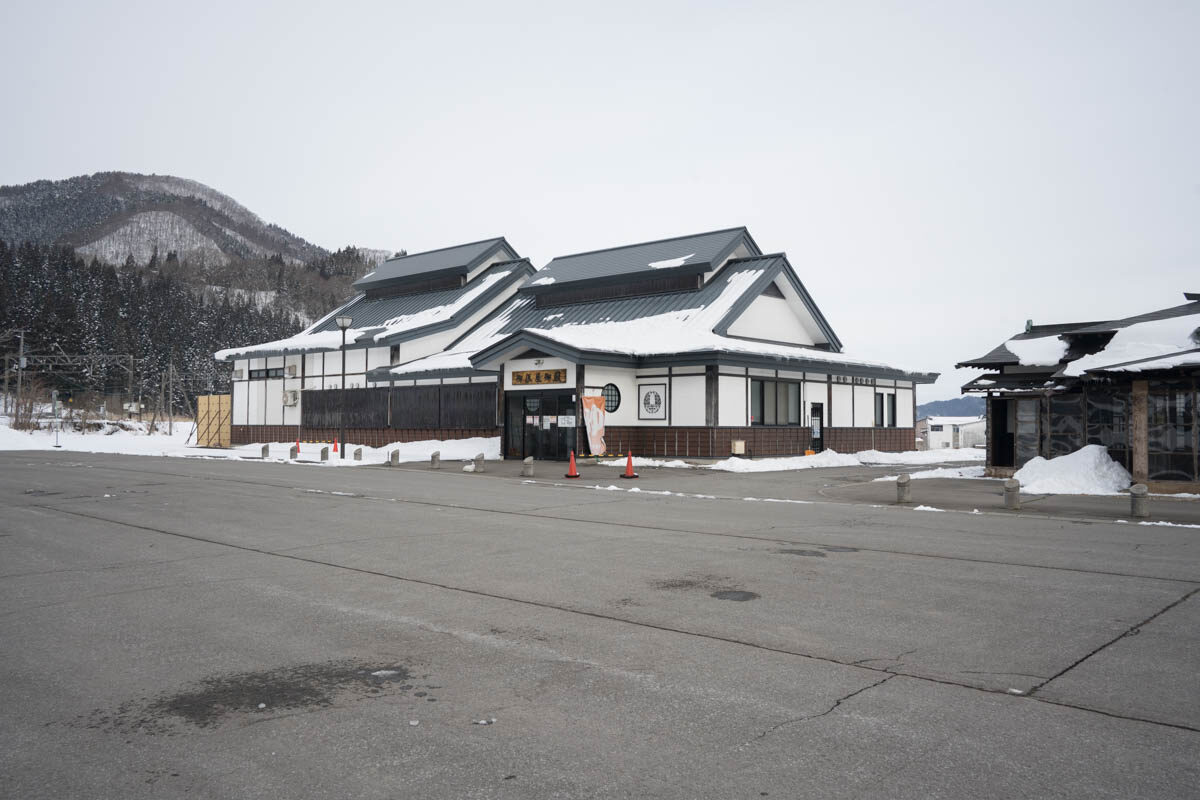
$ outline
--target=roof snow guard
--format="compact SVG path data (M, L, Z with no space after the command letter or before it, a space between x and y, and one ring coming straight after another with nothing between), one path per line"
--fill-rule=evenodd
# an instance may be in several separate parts
M708 272L720 267L729 257L760 255L761 251L744 226L715 231L573 254L554 258L520 291L533 294L552 292L567 286L602 285L627 281L635 274L640 278L663 278Z
M494 256L500 253L500 260L514 260L520 256L502 236L475 242L391 258L383 263L376 270L353 283L354 288L360 291L374 290L407 283L417 279L427 279L457 275L465 276Z

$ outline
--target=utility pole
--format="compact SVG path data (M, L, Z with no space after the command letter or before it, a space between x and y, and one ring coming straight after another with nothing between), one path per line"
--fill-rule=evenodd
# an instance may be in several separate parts
M23 385L23 371L25 364L25 337L26 329L20 329L16 331L19 335L19 346L17 382L17 413L19 413L20 403L22 397Z

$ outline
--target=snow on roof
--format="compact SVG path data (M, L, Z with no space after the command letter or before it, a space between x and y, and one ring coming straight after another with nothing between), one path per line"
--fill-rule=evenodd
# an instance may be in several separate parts
M694 252L687 255L677 257L653 262L649 262L647 266L652 269L661 269L682 266L691 258L696 257Z
M635 358L715 351L903 372L914 372L828 350L723 336L713 332L745 294L753 288L776 257L757 257L733 263L711 279L701 290L644 297L621 298L598 303L562 305L548 309L538 307L532 295L520 295L445 352L395 366L389 372L396 377L432 372L472 369L471 357L522 331L581 351L612 353Z
M1017 358L1019 364L1025 366L1053 366L1059 364L1067 351L1067 342L1057 336L1038 337L1040 338L1010 339L1003 346Z
M1079 358L1064 367L1063 374L1074 378L1087 372L1103 370L1131 372L1165 368L1200 362L1200 354L1187 352L1200 347L1200 313L1136 323L1118 330L1106 346L1099 352Z
M489 273L473 282L453 296L450 302L391 318L378 325L347 329L346 344L366 343L365 336L373 342L381 342L400 333L418 330L425 327L450 320L459 312L473 303L491 287L507 278L512 270ZM300 334L285 339L218 351L214 356L218 360L247 357L259 354L275 354L289 352L337 351L341 346L341 330L315 331L336 314L351 307L361 299L361 295L323 318Z

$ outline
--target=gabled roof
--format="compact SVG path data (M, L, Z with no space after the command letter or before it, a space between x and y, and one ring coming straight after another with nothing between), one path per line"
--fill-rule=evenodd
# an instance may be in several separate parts
M716 268L744 243L747 254L756 255L762 253L745 227L731 228L556 257L540 270L537 277L523 288L524 292L537 293L585 283L601 284L626 280L632 275L639 273L648 278L661 278L676 275L704 273Z
M658 363L738 363L853 374L891 376L923 381L930 377L819 348L735 338L721 333L773 279L786 274L807 304L811 303L783 254L732 259L700 289L539 308L533 295L521 294L441 353L379 372L371 380L462 374L471 371L495 371L494 362L528 347L576 361L631 366ZM829 328L817 310L813 318ZM829 330L831 344L840 344Z
M466 274L498 252L505 251L506 258L515 259L520 255L509 245L503 236L489 239L391 258L386 261L375 270L354 283L354 287L359 290L375 289L405 282L414 278L429 278L443 275Z
M287 339L220 351L215 355L218 360L294 353L336 350L341 346L341 333L334 321L336 316L351 316L353 327L347 330L347 347L382 346L423 337L458 326L506 291L510 291L535 271L527 258L494 264L463 286L453 289L373 299L359 295L300 334Z

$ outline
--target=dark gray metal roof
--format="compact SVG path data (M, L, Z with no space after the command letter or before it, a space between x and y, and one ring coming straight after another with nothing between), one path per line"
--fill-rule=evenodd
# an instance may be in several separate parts
M1071 329L1068 333L1075 334L1098 333L1115 331L1128 326L1140 323L1191 315L1200 314L1200 301L1194 301L1185 304L1108 322L1096 323Z
M354 329L383 327L388 320L452 304L465 294L475 289L490 276L505 272L512 274L498 280L448 318L403 332L376 344L394 343L416 335L424 336L437 329L452 327L484 306L502 292L523 280L535 271L527 258L495 263L464 286L453 289L373 299L360 296L328 318L311 333L337 330L335 316L352 316Z
M689 272L703 272L717 265L734 251L739 244L746 243L748 252L754 256L761 252L745 227L727 229L556 257L538 272L537 280L553 278L553 284L541 285L527 284L521 291L537 292L586 281L616 280L634 273L645 273L649 276L662 277ZM680 259L689 256L680 266L653 268L649 264Z
M513 303L511 314L498 333L511 334L527 328L550 329L563 326L604 322L622 322L679 311L706 307L719 298L726 288L726 282L714 276L700 290L668 293L549 307L537 307L533 297L526 296ZM732 260L721 272L720 276L729 276L739 272L762 269L765 273L778 272L786 258L781 255ZM543 269L536 276L545 274Z
M506 257L514 259L520 255L509 245L504 237L495 238L397 257L387 260L373 272L355 282L354 287L361 290L385 286L419 276L428 277L438 273L466 273L499 251L506 250Z

